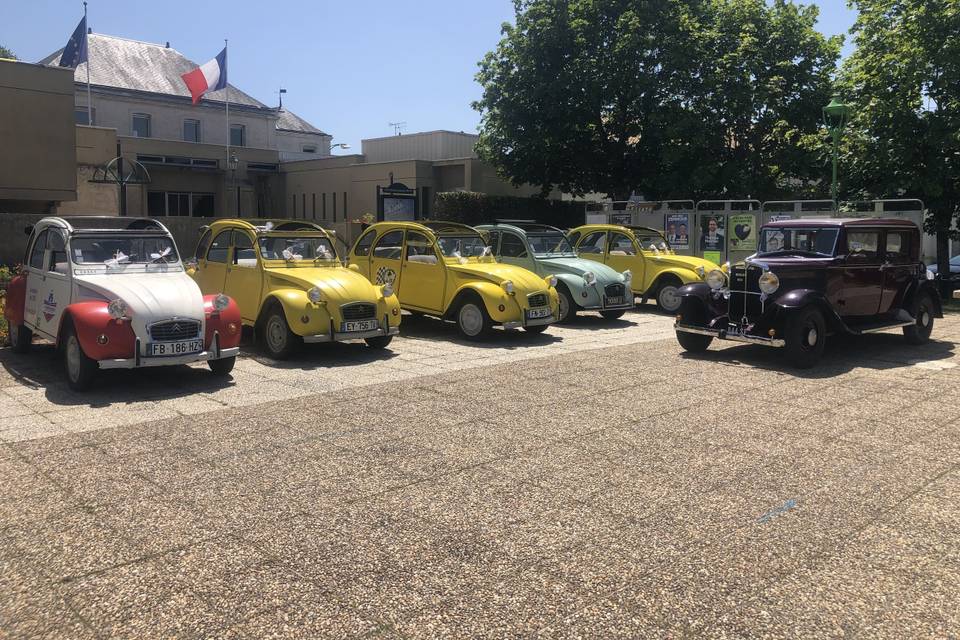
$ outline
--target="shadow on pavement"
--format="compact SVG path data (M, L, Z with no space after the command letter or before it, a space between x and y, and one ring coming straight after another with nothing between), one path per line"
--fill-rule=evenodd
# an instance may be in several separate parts
M428 316L404 314L399 334L403 337L440 342L448 342L463 346L468 346L484 349L512 349L546 345L562 342L562 337L550 334L552 325L543 333L537 334L521 330L505 330L497 326L485 340L475 342L467 340L460 335L455 323Z

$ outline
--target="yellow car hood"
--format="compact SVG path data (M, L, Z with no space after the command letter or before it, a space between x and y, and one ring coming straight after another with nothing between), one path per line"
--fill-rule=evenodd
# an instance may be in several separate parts
M281 267L279 268L265 268L265 272L269 277L269 289L292 287L306 291L315 286L321 290L324 299L342 303L359 301L376 302L379 298L379 291L362 275L345 267Z
M542 277L522 267L506 264L490 262L480 263L454 264L447 266L450 270L463 277L487 280L499 284L507 280L512 281L518 292L529 293L546 290L549 285Z
M648 253L644 253L652 263L661 267L677 267L687 269L692 271L696 271L697 267L703 267L706 273L719 268L717 264L705 259L693 256L667 255L652 256Z

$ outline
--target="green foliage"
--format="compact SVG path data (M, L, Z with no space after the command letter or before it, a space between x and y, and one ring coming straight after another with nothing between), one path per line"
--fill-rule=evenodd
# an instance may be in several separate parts
M584 202L576 202L506 196L494 196L473 192L444 192L436 194L433 218L440 220L451 221L474 225L493 222L498 219L533 220L567 229L584 223Z
M745 196L767 198L796 193L799 187L814 185L828 174L819 150L821 108L829 99L841 38L826 39L816 31L817 9L782 0L632 0L516 0L516 26L504 25L501 43L481 61L478 76L484 95L473 105L481 114L480 155L514 183L541 185L545 193L555 187L577 195L596 190L620 199L637 190L650 198Z
M17 56L8 48L0 44L0 58L5 58L17 60Z
M847 196L857 198L921 197L929 209L927 229L938 234L939 258L944 261L952 221L960 214L960 3L955 0L851 0L860 13L854 28L857 49L844 66L840 82L845 98L855 106L850 131L846 137L842 172L847 176L844 186Z

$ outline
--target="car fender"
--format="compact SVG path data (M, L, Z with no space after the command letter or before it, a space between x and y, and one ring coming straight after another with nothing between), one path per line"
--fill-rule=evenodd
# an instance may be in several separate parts
M482 300L489 316L496 322L517 321L521 319L520 307L514 296L507 294L501 286L488 281L474 280L461 285L452 297L450 303L444 313L445 317L452 317L456 312L464 296L473 293L479 296ZM499 311L502 304L504 311Z
M9 325L22 325L24 321L27 279L26 276L21 274L13 278L7 286L4 307L4 316L7 320Z
M850 332L846 324L826 298L821 290L810 289L797 289L784 292L774 298L772 304L780 309L790 312L815 305L821 310L828 325L832 330Z
M330 315L325 304L314 304L310 302L305 291L301 289L286 288L272 289L261 306L260 316L257 323L259 325L273 301L279 302L283 309L289 327L293 333L302 336L324 334L328 334L330 330ZM302 322L305 317L308 322Z
M240 343L242 332L242 321L239 307L234 299L230 296L228 305L225 309L217 311L214 306L214 301L217 296L216 294L204 295L205 330L204 345L207 350L213 348L213 337L215 331L219 336L219 345L221 349L237 347Z
M601 297L600 290L595 286L588 286L584 281L582 276L566 273L561 274L556 274L558 281L566 286L576 304L583 306L599 306L601 303Z
M108 302L100 300L75 302L65 308L61 318L57 339L58 346L62 345L67 325L72 325L84 354L93 360L122 359L135 357L136 336L129 320L118 320L111 317L108 311Z
M682 286L690 284L699 283L705 284L698 274L691 270L680 267L667 267L657 271L657 273L651 285L645 293L651 295L655 294L664 278L674 277L680 280Z
M695 324L708 323L715 318L726 316L727 312L726 300L720 295L714 292L707 283L701 281L682 286L678 292L681 301L681 305L677 314L684 318L683 322L690 322Z
M904 299L904 307L908 312L912 313L916 297L921 293L928 293L933 301L935 308L934 316L941 319L943 315L942 299L935 280L925 280L919 281L919 286L912 282L909 290Z

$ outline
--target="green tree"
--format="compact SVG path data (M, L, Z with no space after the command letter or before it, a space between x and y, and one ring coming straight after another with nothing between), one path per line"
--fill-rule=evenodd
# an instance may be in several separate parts
M818 10L779 0L770 5L759 0L516 0L516 25L504 25L501 43L481 61L478 76L484 95L473 106L482 113L479 153L516 184L529 183L576 193L598 191L622 199L635 190L653 198L723 196L775 197L825 176L817 145L820 109L828 98L841 40L825 38L814 29Z
M17 59L16 55L9 49L1 44L0 46L0 58Z
M860 10L853 31L857 48L845 64L840 84L849 95L855 109L845 147L846 194L856 198L921 197L928 207L927 230L937 236L938 262L942 273L948 273L949 245L952 223L960 213L960 3L956 0L852 0L850 4Z

